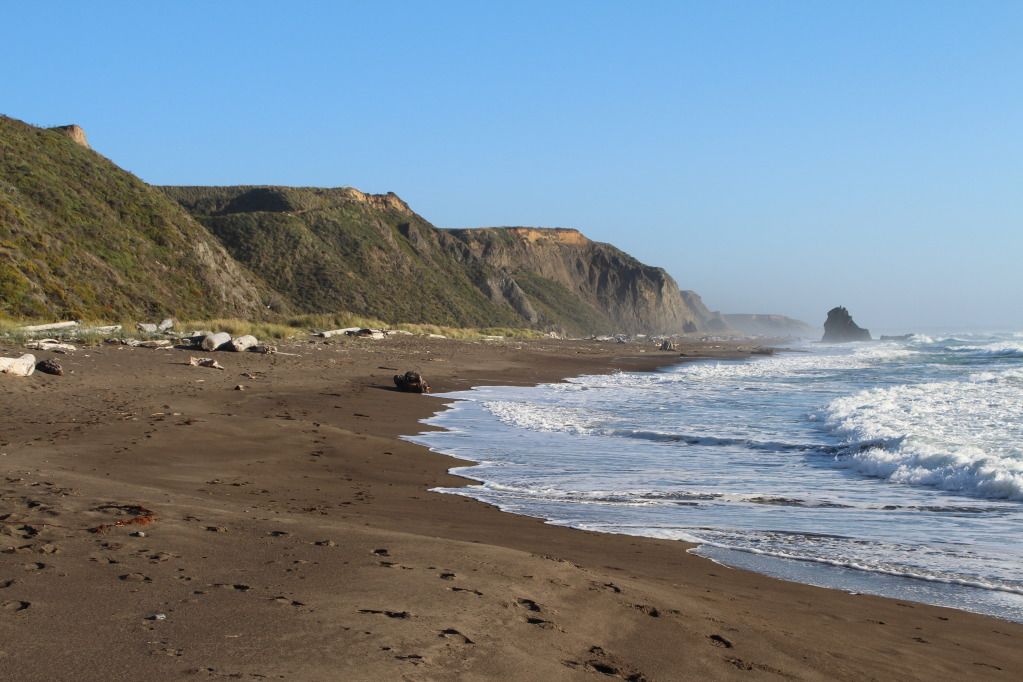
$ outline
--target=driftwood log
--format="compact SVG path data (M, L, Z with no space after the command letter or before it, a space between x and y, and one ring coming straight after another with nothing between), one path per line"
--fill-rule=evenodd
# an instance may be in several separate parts
M76 321L69 321L65 322L53 323L47 324L26 326L19 328L19 332L30 333L52 331L73 329L78 327L79 323Z
M349 327L351 328L346 328L324 331L318 333L315 335L324 338L329 338L335 336L345 335L359 331L360 327Z
M190 357L189 361L189 365L193 366L211 368L220 370L224 370L225 368L212 358L202 358Z
M71 344L63 343L55 339L43 339L25 344L25 347L34 350L38 350L51 351L59 353L70 353L76 351L76 347Z
M137 323L135 328L139 331L146 333L156 333L158 330L158 325L153 323Z
M30 354L25 354L17 358L0 357L0 373L10 374L16 376L30 376L34 371L36 367L36 359L34 355Z
M430 388L424 377L419 372L409 371L404 374L394 375L393 379L396 386L400 391L419 393L430 393Z
M228 347L235 352L242 352L254 347L258 344L257 338L251 335L244 335L231 339Z

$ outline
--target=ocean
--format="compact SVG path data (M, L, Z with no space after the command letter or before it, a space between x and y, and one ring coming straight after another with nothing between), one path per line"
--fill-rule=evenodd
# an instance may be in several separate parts
M695 552L720 563L800 582L959 608L1023 622L1023 333L914 336L905 341L830 345L806 343L771 356L732 361L706 360L689 362L657 372L587 376L535 387L484 387L440 396L452 405L427 422L444 428L409 438L434 450L478 462L452 471L480 484L440 491L475 498L509 511L589 530L696 542Z

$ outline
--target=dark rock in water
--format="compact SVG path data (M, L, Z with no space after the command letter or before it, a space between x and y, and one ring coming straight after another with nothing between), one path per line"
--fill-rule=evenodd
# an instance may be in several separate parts
M825 332L821 342L830 343L837 343L857 341L867 341L872 340L869 331L856 325L846 308L840 306L829 310L824 326Z
M914 335L912 334L905 334L901 335L882 335L880 338L881 341L907 341L911 340Z

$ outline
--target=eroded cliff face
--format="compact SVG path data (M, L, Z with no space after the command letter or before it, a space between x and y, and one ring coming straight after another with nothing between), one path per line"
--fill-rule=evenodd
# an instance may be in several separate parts
M521 227L445 230L434 227L394 194L368 194L353 188L305 188L262 186L153 188L90 149L84 131L74 124L46 131L0 115L0 313L17 316L109 317L113 316L266 317L287 313L351 311L391 322L417 322L470 327L525 326L583 334L714 332L726 327L718 315L707 310L695 293L682 291L664 270L647 266L611 245L591 241L577 230Z
M218 237L234 257L271 284L291 310L315 312L346 310L391 321L471 326L526 326L563 331L575 335L616 333L674 333L723 330L726 326L717 314L709 312L694 292L683 292L665 271L644 265L613 246L591 241L577 230L515 227L449 230L435 228L394 194L374 195L351 189L264 187L189 187L163 188Z
M467 245L472 254L489 266L506 273L526 295L541 324L560 325L575 333L600 333L617 332L667 334L702 331L719 331L727 328L718 314L710 312L695 293L681 291L673 278L662 269L645 265L610 244L591 241L576 229L510 227L451 230L451 234Z

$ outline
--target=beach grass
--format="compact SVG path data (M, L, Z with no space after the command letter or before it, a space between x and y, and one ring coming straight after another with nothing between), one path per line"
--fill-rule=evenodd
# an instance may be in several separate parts
M529 328L499 327L474 328L414 323L392 324L379 319L345 312L330 314L309 314L283 317L275 321L248 320L239 318L216 318L185 320L175 323L174 332L204 331L227 332L233 336L252 335L258 339L278 341L305 337L320 331L353 327L404 331L416 335L436 335L454 339L471 340L499 337L511 339L541 338L541 332ZM95 345L109 337L145 339L166 337L159 333L154 334L138 330L134 321L124 320L119 321L86 319L79 321L81 327L86 329L121 324L121 331L109 334L99 334L92 332L58 330L48 334L22 332L24 326L43 324L56 321L48 319L0 317L0 337L13 343L19 343L44 336L71 338L82 345Z

